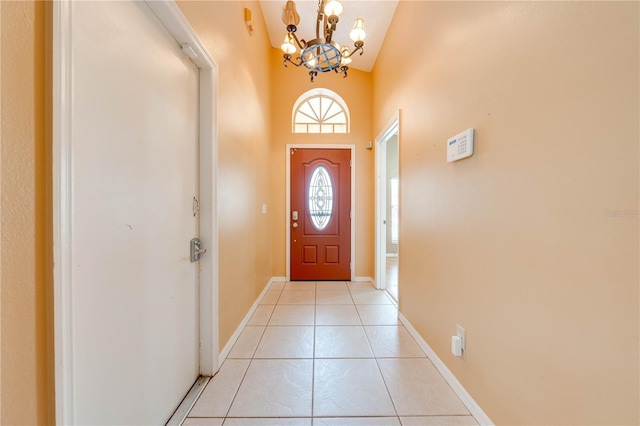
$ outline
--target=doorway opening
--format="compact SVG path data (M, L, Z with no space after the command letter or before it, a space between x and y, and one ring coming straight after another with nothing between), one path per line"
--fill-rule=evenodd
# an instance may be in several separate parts
M395 301L399 301L399 292L398 267L399 263L400 195L399 150L399 111L376 139L376 275L375 279L377 288L386 290Z

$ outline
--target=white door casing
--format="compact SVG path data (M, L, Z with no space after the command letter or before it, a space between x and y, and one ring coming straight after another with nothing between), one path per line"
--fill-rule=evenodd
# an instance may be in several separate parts
M218 72L217 65L187 20L173 0L163 1L149 0L145 2L199 68L200 99L199 107L200 153L200 238L208 253L199 260L200 270L200 293L199 297L200 311L200 375L205 376L213 376L219 369L218 306L218 250L217 172L218 168L217 115Z
M375 202L376 206L375 211L375 234L376 238L375 247L375 282L378 289L386 289L386 259L387 227L387 201L386 178L387 141L394 135L399 135L399 120L400 112L398 111L383 130L376 138L375 155L375 171L376 175L375 186Z
M217 370L217 278L213 272L217 258L217 236L215 206L215 65L173 2L143 3L62 2L54 2L54 288L57 422L61 424L88 423L156 423L166 421L198 374L211 375ZM199 265L188 262L188 239L197 235L198 218L192 215L191 201L201 181L201 239L209 251ZM181 43L189 43L200 71L181 53ZM202 275L199 290L195 279L198 266ZM166 386L158 386L152 379L160 378ZM198 138L200 142L200 166L198 162Z

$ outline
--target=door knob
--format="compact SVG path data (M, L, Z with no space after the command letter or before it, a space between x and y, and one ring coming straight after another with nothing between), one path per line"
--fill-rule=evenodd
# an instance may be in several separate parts
M298 223L296 222L295 221L292 225L293 228L297 228L298 227Z

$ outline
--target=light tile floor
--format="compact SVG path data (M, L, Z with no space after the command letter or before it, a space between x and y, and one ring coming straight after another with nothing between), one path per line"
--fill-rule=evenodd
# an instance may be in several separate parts
M395 256L388 256L386 259L386 284L387 290L394 300L398 301L398 267L399 259L397 255Z
M477 423L398 319L396 306L386 292L376 290L369 282L291 282L273 283L241 334L217 375L212 378L185 420L184 425L341 425L443 425L448 426L473 425Z

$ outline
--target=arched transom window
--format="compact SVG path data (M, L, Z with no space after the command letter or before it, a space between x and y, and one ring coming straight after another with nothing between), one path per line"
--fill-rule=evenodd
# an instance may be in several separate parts
M307 91L303 95L299 97L294 106L292 120L292 129L293 133L349 133L349 113L347 105L339 95L328 89L319 88Z

